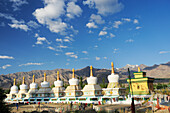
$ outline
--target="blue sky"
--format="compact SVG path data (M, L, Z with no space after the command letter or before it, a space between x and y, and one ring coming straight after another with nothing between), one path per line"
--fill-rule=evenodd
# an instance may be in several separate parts
M24 71L39 70L50 70L58 68L73 69L71 68L79 69L91 65L96 68L105 68L110 69L110 62L114 61L115 67L119 68L124 66L127 64L138 65L143 64L150 65L164 63L168 62L170 57L170 13L169 0L158 1L152 0L96 0L41 0L43 1L35 0L1 0L0 5L0 74L5 74Z

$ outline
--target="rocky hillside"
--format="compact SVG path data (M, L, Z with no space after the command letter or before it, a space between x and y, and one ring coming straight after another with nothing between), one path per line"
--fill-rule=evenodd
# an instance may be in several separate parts
M47 79L50 83L52 86L57 77L57 71L59 71L61 75L60 74L60 79L64 80L65 83L68 83L69 77L70 79L72 75L72 71L69 69L56 69L54 70L35 70L28 72L19 72L11 74L4 75L0 75L0 87L7 88L11 87L11 86L13 83L13 79L16 78L16 82L18 83L22 82L22 78L24 75L26 82L26 84L29 84L32 80L33 73L35 76L36 82L40 84L41 81L43 81L43 74L46 73L47 75ZM140 68L141 66L142 71L143 71L147 72L147 76L149 77L160 78L170 78L170 62L164 64L149 66L147 66L143 64L139 65ZM114 72L120 75L120 80L124 80L129 77L128 76L127 68L130 68L131 72L131 76L133 72L137 71L137 66L129 64L122 68L116 68ZM105 82L109 82L107 81L107 77L111 72L111 70L107 69L98 69L94 68L93 71L94 76L97 76L98 78L98 83L101 83L103 78L105 78ZM75 76L78 77L82 77L84 82L86 82L86 77L88 77L90 72L90 67L88 66L82 69L79 69L75 71Z

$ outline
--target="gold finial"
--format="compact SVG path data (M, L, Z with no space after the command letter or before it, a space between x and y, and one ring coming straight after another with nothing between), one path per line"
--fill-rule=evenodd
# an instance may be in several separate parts
M91 65L90 68L90 76L93 76L93 72L92 71L93 67Z
M112 73L114 73L114 66L113 62L111 62L112 70L111 74Z
M17 84L16 83L16 79L14 77L14 81L13 85Z
M57 71L57 80L59 80L59 71Z
M75 71L73 67L72 71L73 75L72 73L72 78L75 78L75 74L74 73Z
M22 84L25 84L25 77L23 77L23 81Z
M44 73L44 81L46 81L46 73Z
M35 75L33 75L33 84L35 81Z
M140 72L140 67L138 67L138 72Z

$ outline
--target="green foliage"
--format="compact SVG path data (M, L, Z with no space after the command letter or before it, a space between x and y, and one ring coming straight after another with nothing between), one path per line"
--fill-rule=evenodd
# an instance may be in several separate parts
M0 90L0 112L3 113L10 113L10 108L6 105L5 104L4 100L6 97L5 92L1 87Z
M54 83L52 86L51 84L51 88L55 87Z
M5 94L9 94L10 93L10 89L8 89L4 91Z
M20 80L16 85L18 88L19 91L20 89L20 87L18 87L22 84Z
M105 83L105 78L102 78L102 83L100 84L101 88L106 88L107 87L107 83Z
M83 88L82 76L81 78L80 76L80 83L79 83L81 88Z

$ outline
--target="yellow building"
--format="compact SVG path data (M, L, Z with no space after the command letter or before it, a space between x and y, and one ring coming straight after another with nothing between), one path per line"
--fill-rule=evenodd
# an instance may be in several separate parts
M138 72L134 72L133 75L134 73L134 78L131 78L131 87L130 85L130 81L128 78L127 81L129 83L130 91L131 95L133 90L133 95L150 95L153 90L153 84L154 78L146 77L146 72L144 72L140 71L140 69L138 66Z

